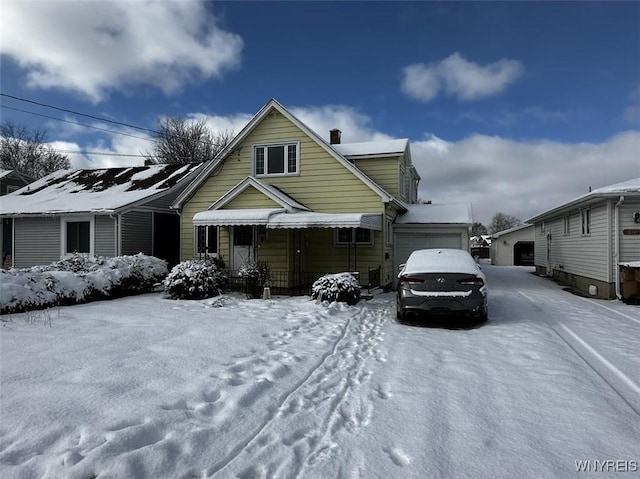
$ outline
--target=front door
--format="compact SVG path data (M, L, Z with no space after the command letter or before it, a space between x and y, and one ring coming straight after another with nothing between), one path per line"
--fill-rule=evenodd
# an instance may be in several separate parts
M254 228L251 226L233 226L232 255L232 269L238 270L244 262L253 260L255 259L254 240Z

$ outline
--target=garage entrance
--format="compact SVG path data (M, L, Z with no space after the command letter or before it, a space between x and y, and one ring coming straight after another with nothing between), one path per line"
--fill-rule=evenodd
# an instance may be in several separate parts
M420 249L450 248L455 249L462 249L462 238L460 234L434 234L428 235L421 233L397 232L395 236L394 251L394 277L396 276L399 265L405 263L410 254L414 251Z
M514 244L513 249L513 264L516 266L534 266L534 242L530 241L519 241Z

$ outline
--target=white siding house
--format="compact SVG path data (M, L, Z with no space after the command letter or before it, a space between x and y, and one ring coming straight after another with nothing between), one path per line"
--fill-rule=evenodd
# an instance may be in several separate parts
M580 292L603 298L621 298L620 285L621 281L619 263L640 261L640 178L597 189L571 201L531 218L528 222L534 224L535 236L535 264L537 272L548 275Z
M491 264L502 266L534 266L534 226L530 224L523 224L507 230L493 234L490 248L491 256Z

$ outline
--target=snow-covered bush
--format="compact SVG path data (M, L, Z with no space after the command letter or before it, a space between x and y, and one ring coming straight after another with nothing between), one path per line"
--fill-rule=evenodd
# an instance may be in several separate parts
M108 258L75 255L49 265L0 271L0 314L17 312L122 296L152 290L155 284L162 280L167 273L167 264L164 260L141 254Z
M312 298L324 301L335 302L333 301L344 302L351 305L355 304L360 300L361 294L361 286L356 278L351 273L338 273L336 274L328 274L323 276L314 282L312 286Z
M258 261L246 261L241 266L237 275L246 280L247 294L252 298L260 298L262 294L263 289L270 277L270 269L267 263Z
M198 261L194 260L180 263L174 267L164 281L164 286L166 294L174 299L200 299L207 298L219 295L221 291L226 278L222 272L215 263L207 261Z

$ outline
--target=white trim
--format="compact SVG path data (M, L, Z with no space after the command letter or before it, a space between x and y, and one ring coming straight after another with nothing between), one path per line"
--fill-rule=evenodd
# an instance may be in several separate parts
M244 192L250 186L252 186L286 210L290 212L297 210L310 211L308 208L289 197L270 185L252 176L248 176L228 191L207 209L212 210L216 210L221 209L234 199Z
M60 218L61 222L60 224L61 236L60 257L63 258L70 256L75 253L66 253L67 245L67 223L72 222L89 222L90 229L89 232L89 253L83 252L77 254L86 254L90 256L95 256L95 216L79 215L65 215Z
M401 209L405 209L405 204L392 196L338 152L312 130L293 115L275 99L271 99L250 121L223 151L206 166L200 172L194 181L190 183L176 199L172 205L173 209L180 209L183 202L194 194L211 173L217 169L231 153L235 151L248 136L263 120L273 108L278 111L313 140L331 156L372 190L385 202L392 202L398 205Z
M258 178L267 177L300 176L300 165L301 141L298 139L286 140L282 140L256 143L252 143L252 154L251 158L252 164L252 175ZM281 173L268 173L268 158L267 149L270 147L278 147L281 146L284 148L283 155L284 166L285 172ZM265 152L265 162L264 167L265 173L258 174L256 171L256 148L264 148ZM288 146L295 146L296 150L296 172L288 172Z

